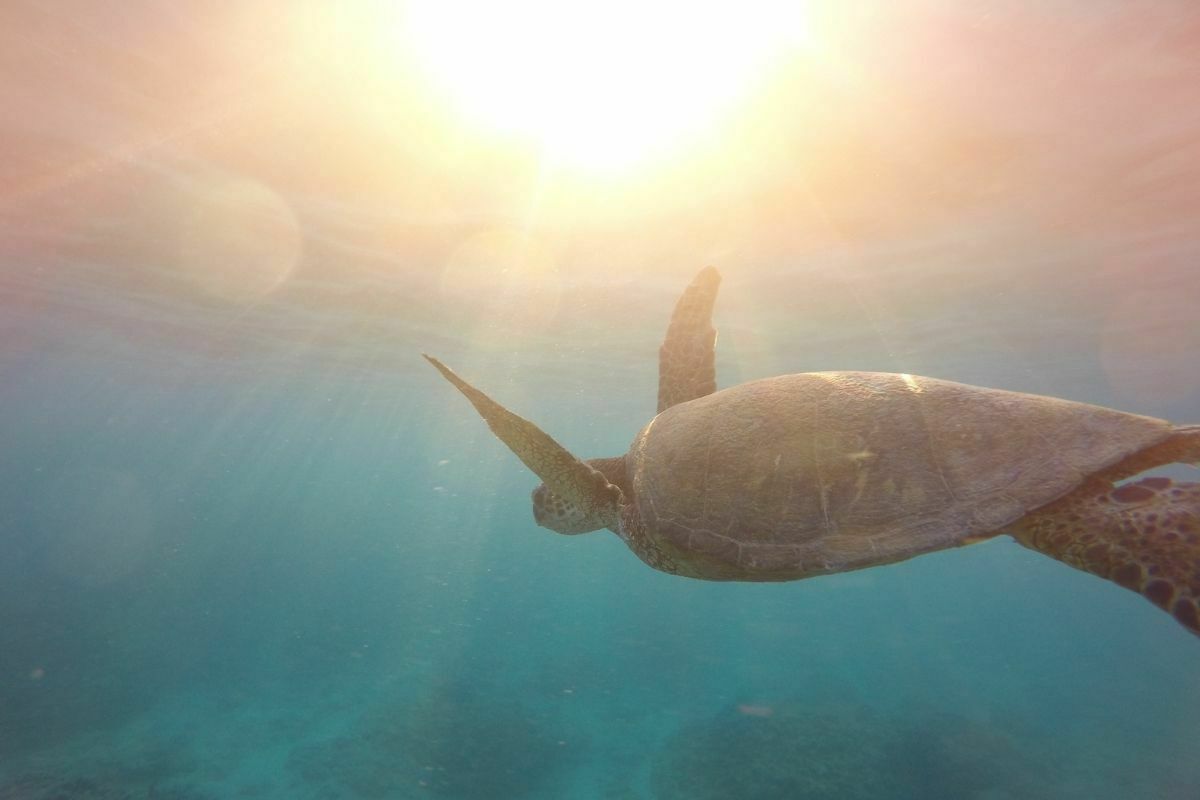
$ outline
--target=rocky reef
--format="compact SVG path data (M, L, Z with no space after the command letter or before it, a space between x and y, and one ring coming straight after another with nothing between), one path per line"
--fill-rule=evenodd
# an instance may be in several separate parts
M1035 756L1021 749L1013 735L995 727L946 714L915 720L880 715L853 704L813 707L799 701L777 706L736 706L683 726L665 741L652 766L651 785L654 800L712 800L735 797L745 800L817 800L834 797L845 800L1038 800L1054 796L1045 782L1046 771Z
M307 785L326 786L332 795L374 798L438 797L443 798L494 797L519 798L540 789L572 759L572 749L550 721L499 692L457 683L444 685L414 705L397 703L367 713L348 734L294 749L288 760L288 768Z
M781 708L756 708L747 713L745 708L731 707L714 716L683 727L665 743L652 768L651 783L656 800L712 800L735 797L745 800L773 800L784 797L799 800L836 797L845 800L865 800L888 797L888 777L879 767L886 757L889 738L878 720L852 706L814 712L797 705Z

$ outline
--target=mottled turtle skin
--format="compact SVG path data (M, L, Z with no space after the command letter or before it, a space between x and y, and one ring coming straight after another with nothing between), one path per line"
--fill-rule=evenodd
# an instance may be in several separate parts
M881 565L1007 533L1023 545L1144 595L1192 632L1200 635L1200 485L1156 477L1120 484L1143 470L1174 462L1200 465L1200 428L1056 398L984 388L911 375L861 372L802 373L761 379L716 392L712 311L721 277L712 267L701 272L679 300L660 351L658 414L638 432L627 455L583 462L530 422L507 410L432 357L428 360L470 400L495 434L545 483L533 491L534 520L557 533L577 534L606 528L618 534L644 562L663 572L709 580L784 581Z

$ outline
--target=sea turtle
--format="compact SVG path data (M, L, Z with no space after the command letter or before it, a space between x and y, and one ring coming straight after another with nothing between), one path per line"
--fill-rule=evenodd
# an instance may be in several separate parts
M544 482L532 494L535 522L563 535L607 529L617 533L646 564L667 573L709 580L782 581L875 566L1008 533L1022 545L1143 594L1193 633L1200 634L1200 484L1155 477L1120 483L1149 468L1174 462L1200 466L1200 425L1174 426L1166 421L1057 398L977 387L907 374L828 372L782 375L716 391L711 314L721 276L712 266L697 275L675 308L660 354L658 414L637 433L626 456L580 461L532 423L508 411L431 356L424 356L469 399L496 435Z

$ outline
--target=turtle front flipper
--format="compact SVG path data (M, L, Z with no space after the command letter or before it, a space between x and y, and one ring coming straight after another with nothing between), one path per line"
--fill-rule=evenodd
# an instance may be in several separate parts
M1138 592L1171 615L1194 634L1200 635L1200 483L1180 482L1161 477L1152 477L1117 487L1095 483L1087 485L1025 517L1013 535L1022 545Z
M711 323L712 312L721 279L719 272L711 266L701 271L680 297L671 318L666 336L660 348L660 371L657 413L672 406L711 394L716 390L715 375L715 354L716 332Z
M616 526L619 507L623 500L622 492L599 471L574 456L534 424L511 412L465 381L434 357L422 355L471 402L492 431L528 468L536 474L557 497L572 505L587 518L596 521L595 529Z

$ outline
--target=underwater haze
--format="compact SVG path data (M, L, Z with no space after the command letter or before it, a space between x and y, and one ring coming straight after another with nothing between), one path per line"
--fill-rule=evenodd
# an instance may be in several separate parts
M715 313L718 386L792 372L842 369L903 372L1090 402L1182 423L1200 423L1200 15L1191 2L953 3L807 4L804 33L695 133L619 167L566 164L526 132L487 129L445 97L405 36L404 4L5 2L0 18L0 800L427 798L557 799L1194 800L1200 797L1200 640L1140 596L1017 545L1008 536L883 567L783 584L709 583L651 571L612 533L561 537L534 525L528 495L538 483L419 354L429 352L582 457L618 456L655 412L659 347L675 298L705 264L724 275ZM695 33L683 12L662 53ZM1196 481L1197 469L1175 466L1157 473ZM720 60L722 40L699 42Z

